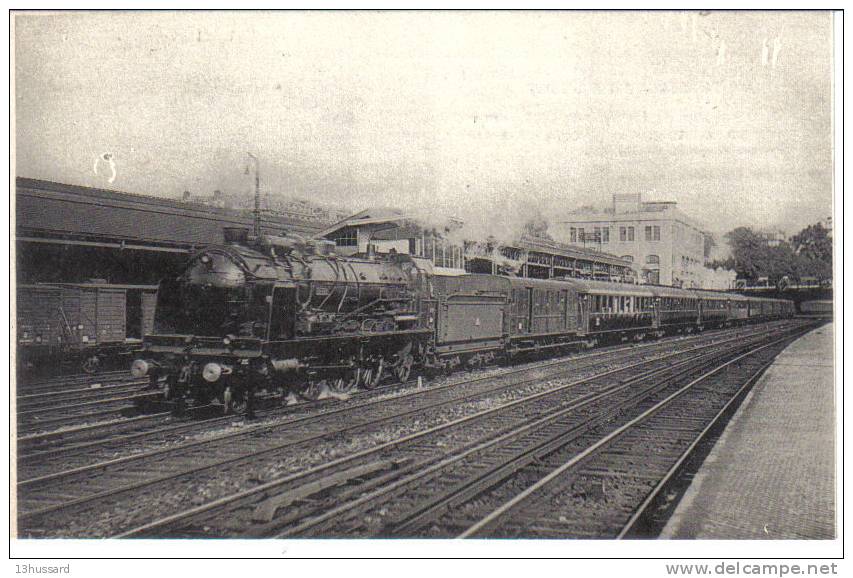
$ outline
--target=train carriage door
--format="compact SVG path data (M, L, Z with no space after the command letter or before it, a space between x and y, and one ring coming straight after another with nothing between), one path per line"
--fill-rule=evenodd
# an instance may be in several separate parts
M560 325L560 329L564 331L570 328L569 321L568 292L568 290L561 290L559 293L559 310L561 318Z
M578 295L576 305L577 313L577 317L576 321L578 332L581 335L585 334L589 325L589 319L590 295L586 294L582 295Z
M154 323L156 312L157 291L146 290L142 292L141 298L142 316L142 332L143 336L152 334L154 330Z
M513 288L512 321L511 334L517 335L529 332L529 326L530 304L532 296L529 289L521 288Z
M652 297L654 298L649 298L651 302L652 323L652 327L659 328L661 324L661 297Z
M142 289L128 289L126 292L126 337L138 339L142 338L143 334L143 318Z
M534 300L537 296L533 288L527 288L527 333L532 333L534 329L534 318L535 304Z

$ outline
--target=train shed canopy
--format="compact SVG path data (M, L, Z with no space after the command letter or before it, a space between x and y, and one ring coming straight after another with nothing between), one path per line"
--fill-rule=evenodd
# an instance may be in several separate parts
M184 252L200 246L222 242L223 227L253 227L252 213L245 210L218 208L200 204L150 196L64 184L19 177L16 181L16 240L26 242L141 249ZM279 234L284 231L310 236L320 230L316 223L302 222L273 214L264 214L261 219L263 231Z

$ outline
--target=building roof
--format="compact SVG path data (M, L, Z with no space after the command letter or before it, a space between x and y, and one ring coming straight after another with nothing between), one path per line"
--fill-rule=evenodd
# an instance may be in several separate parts
M628 260L618 256L588 248L582 248L575 246L550 240L524 236L519 241L511 246L533 251L558 255L576 259L595 261L608 264L626 267L630 267L634 264Z
M71 185L18 177L16 181L16 234L18 238L37 237L124 241L147 244L189 247L221 242L223 227L253 227L251 211L220 208L151 196ZM317 224L267 214L262 216L262 229L273 234L285 231L311 235L318 230Z
M685 214L682 210L677 207L677 201L638 201L636 211L617 211L612 207L598 209L589 207L584 207L568 213L558 221L566 224L579 223L587 223L591 224L633 221L672 220L679 221L704 233L704 228L697 222Z
M389 207L374 207L354 214L333 224L319 232L318 236L327 236L343 228L353 226L362 226L371 225L371 229L380 230L384 228L390 228L413 219L397 209Z

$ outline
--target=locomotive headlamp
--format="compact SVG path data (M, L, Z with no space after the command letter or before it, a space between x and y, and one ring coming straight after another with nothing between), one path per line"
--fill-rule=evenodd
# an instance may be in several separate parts
M212 383L217 381L220 377L222 372L220 365L216 363L210 362L205 365L202 372L202 376L205 381Z
M210 261L210 257L207 255L202 255L200 259L201 262L205 264L209 263Z
M209 362L203 367L202 376L204 380L210 383L216 382L223 375L227 375L232 373L232 368L226 365L222 365L215 362Z
M137 379L143 377L149 373L150 367L149 363L143 359L136 359L132 364L130 372L131 372L132 377L137 378Z

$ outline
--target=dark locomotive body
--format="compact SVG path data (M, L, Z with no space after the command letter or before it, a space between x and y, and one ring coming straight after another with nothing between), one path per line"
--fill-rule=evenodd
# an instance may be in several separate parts
M793 304L788 301L750 298L719 292L576 280L547 280L474 274L451 277L434 275L429 261L395 253L378 257L336 257L325 242L308 242L287 237L249 236L245 230L228 230L225 244L206 248L193 256L181 274L160 284L154 332L145 337L143 354L133 364L132 372L136 377L149 376L152 388L163 382L165 397L205 404L217 399L229 412L249 400L257 389L281 390L313 397L324 391L342 393L358 387L373 388L384 379L407 380L413 369L451 369L458 366L474 367L528 353L544 353L621 341L793 316Z
M398 254L384 259L339 258L328 253L324 244L283 237L249 237L245 231L228 231L226 245L208 247L192 256L180 276L161 282L153 335L146 336L143 356L133 363L134 376L150 376L152 382L165 375L167 397L184 398L187 394L200 404L217 398L227 406L243 403L250 388L293 388L309 383L327 382L338 389L375 385L386 372L396 373L402 379L407 379L416 355L423 356L434 330L434 304L429 298L432 273L428 262Z

